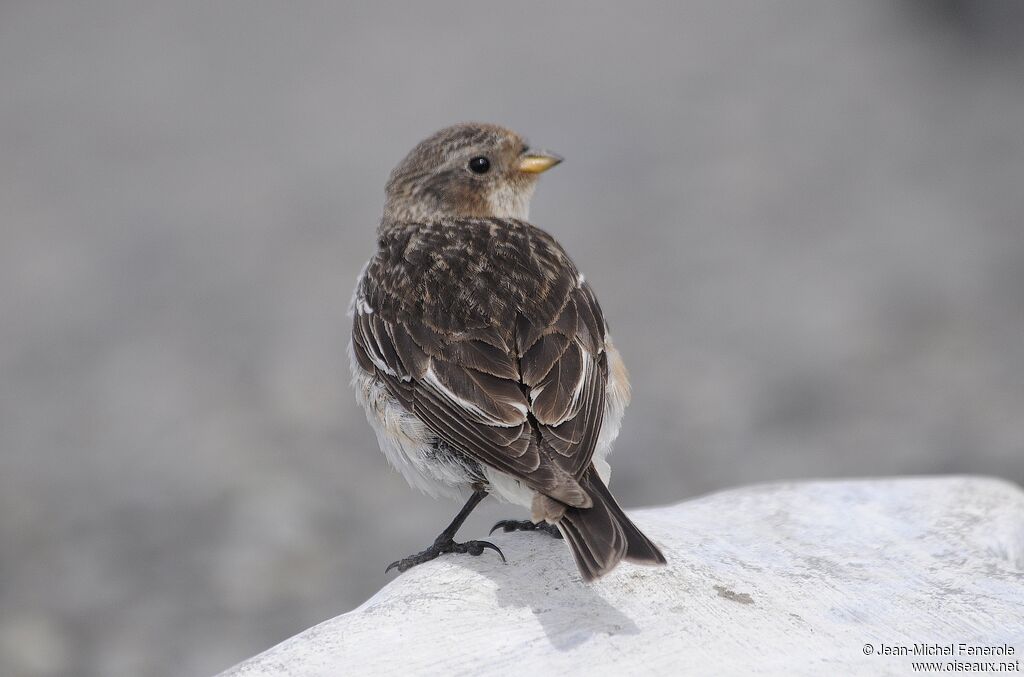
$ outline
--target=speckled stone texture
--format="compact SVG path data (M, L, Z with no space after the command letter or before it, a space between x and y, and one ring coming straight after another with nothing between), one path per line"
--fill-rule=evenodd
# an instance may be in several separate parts
M1024 650L1024 492L1015 484L984 477L935 477L775 484L736 489L666 507L634 511L635 522L663 546L670 566L657 569L624 565L595 585L583 585L563 543L535 533L495 534L494 539L509 559L505 566L495 557L445 557L404 573L357 609L314 627L223 673L223 677L364 674L562 674L619 675L641 670L645 674L870 675L911 673L913 661L1014 661ZM882 653L922 645L961 645L1013 648L1010 656L901 656Z

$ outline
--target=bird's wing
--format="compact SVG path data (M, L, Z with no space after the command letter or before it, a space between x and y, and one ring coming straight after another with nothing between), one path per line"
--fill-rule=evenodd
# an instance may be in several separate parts
M602 423L608 370L603 314L589 286L580 278L567 290L561 307L552 320L537 324L521 313L510 336L489 327L456 332L436 330L412 313L397 313L387 320L361 300L358 288L353 310L353 350L360 366L384 381L392 394L442 440L477 461L515 477L537 491L569 505L588 507L591 500L577 482L590 464Z
M539 446L555 464L577 478L589 467L603 421L608 369L607 355L605 351L605 321L599 305L589 285L580 281L577 287L571 291L562 310L554 322L545 327L538 327L522 316L516 334L516 351L520 368L520 382L525 387L530 404L530 410L539 434Z

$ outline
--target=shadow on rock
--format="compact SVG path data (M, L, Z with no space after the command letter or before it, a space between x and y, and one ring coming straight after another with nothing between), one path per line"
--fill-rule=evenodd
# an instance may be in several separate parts
M595 637L638 633L639 629L631 618L604 599L601 594L601 582L587 584L583 581L567 548L563 542L541 533L513 533L509 534L495 534L489 539L501 548L509 563L505 566L476 558L459 558L457 563L493 581L497 585L496 597L500 608L529 608L542 627L546 637L554 648L562 651L572 649Z

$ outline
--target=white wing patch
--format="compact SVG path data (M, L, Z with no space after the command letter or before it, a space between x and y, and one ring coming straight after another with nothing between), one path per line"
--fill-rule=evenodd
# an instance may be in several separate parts
M577 343L581 356L583 367L581 370L580 377L573 391L572 403L569 408L569 412L566 417L554 425L557 425L574 416L578 411L580 401L584 388L586 382L591 373L594 363L589 352L581 344Z
M577 340L572 343L580 352L583 366L581 370L579 379L573 388L571 404L568 408L565 416L558 420L549 424L551 426L556 426L574 417L578 412L579 403L587 380L593 369L593 363L590 352L583 347ZM531 388L528 395L531 406L545 389L547 384L543 382L539 385Z
M517 402L510 402L506 403L522 414L522 420L511 423L502 420L485 411L472 401L464 399L452 391L438 379L431 364L423 377L422 382L443 397L450 403L473 415L476 420L487 425L498 427L516 427L526 420L527 408L524 404Z
M384 361L382 357L377 354L376 350L370 350L366 353L376 368L394 378L399 378L396 372ZM409 377L403 377L402 380L409 381Z
M367 301L363 293L363 282L367 268L370 262L366 262L357 277L355 286L347 315L352 318L354 314L372 314L374 311Z

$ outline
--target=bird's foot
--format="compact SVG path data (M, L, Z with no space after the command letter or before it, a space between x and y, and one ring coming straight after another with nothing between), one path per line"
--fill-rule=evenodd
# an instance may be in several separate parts
M556 526L545 521L535 523L529 520L503 520L498 522L494 525L489 533L491 533L500 528L506 533L516 531L539 531L544 532L553 537L559 539L564 538Z
M430 547L419 553L391 563L387 568L385 574L395 569L402 573L415 566L434 559L443 554L452 553L463 553L475 556L481 555L486 548L497 552L503 563L507 563L500 549L490 542L473 540L462 543L457 543L451 538L445 539L439 538Z

